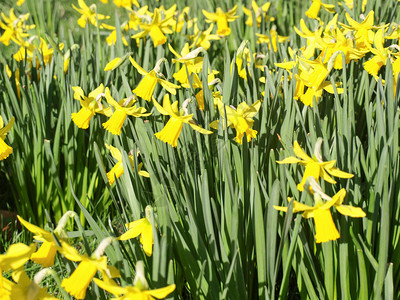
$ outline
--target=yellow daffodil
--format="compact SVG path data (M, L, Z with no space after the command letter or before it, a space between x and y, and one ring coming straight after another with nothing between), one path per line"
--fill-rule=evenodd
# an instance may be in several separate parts
M80 18L78 19L78 23L80 27L85 28L85 27L87 23L97 26L97 20L101 20L108 19L111 17L96 13L96 6L97 5L93 4L89 7L84 1L85 0L78 0L79 9L73 4L72 3L72 7L81 14Z
M176 96L176 89L180 88L179 86L171 83L166 80L157 77L158 74L161 75L160 70L161 63L165 61L165 58L158 61L154 69L149 72L147 72L140 66L137 63L131 56L130 61L140 74L144 76L137 87L132 91L133 93L147 101L151 101L152 96L156 85L158 83L170 93Z
M320 10L321 6L327 11L331 13L334 13L335 11L335 5L331 4L326 4L321 2L323 1L319 0L312 0L312 4L311 6L305 13L309 18L316 19L318 18L318 14Z
M252 118L257 114L261 106L261 102L257 101L250 106L245 102L240 103L236 109L233 107L224 105L220 99L216 99L216 103L220 112L220 115L225 119L226 117L227 126L230 127L235 128L236 134L235 141L240 144L242 144L242 140L245 133L246 133L247 141L250 142L252 138L255 138L258 132L252 128L254 121ZM211 122L210 127L218 129L219 124L218 120ZM224 115L226 110L226 116Z
M171 26L173 30L177 33L180 33L182 30L185 24L186 24L186 28L189 29L193 27L197 22L197 18L191 19L189 19L189 15L190 7L185 7L179 14L175 19L174 17L174 22Z
M3 286L6 290L10 292L11 298L5 298L8 299L37 299L54 300L58 299L49 294L46 287L42 287L38 284L49 274L55 272L50 269L46 268L41 270L35 274L35 275L32 281L26 273L22 267L12 272L12 278L15 282L4 279Z
M106 38L106 41L109 46L114 45L115 45L117 40L117 36L116 27L111 25L105 24L103 22L102 27L108 30L112 30L111 34ZM123 34L122 37L122 43L126 46L128 46L128 43ZM125 28L125 26L123 24L121 27L121 33Z
M309 218L313 218L315 225L315 238L317 243L322 243L338 239L340 235L333 221L330 209L333 205L338 212L344 215L352 217L366 217L364 211L360 208L342 204L347 190L342 189L332 197L332 198L322 192L322 190L312 176L310 182L314 197L314 206L308 206L290 198L288 198L289 202L293 202L293 213L303 212L302 216L307 219ZM278 206L274 206L276 210L287 212L287 207ZM321 199L327 200L326 202Z
M122 155L119 149L116 148L110 145L105 144L105 145L110 151L112 155L117 161L117 162L111 170L107 173L107 177L110 185L111 185L115 182L115 178L119 178L123 173L124 172L123 168ZM150 176L148 172L141 170L143 163L138 164L138 174L144 177L145 177L149 178ZM132 153L128 156L132 169L134 166L134 158Z
M210 41L213 40L218 40L221 38L217 35L211 33L214 27L214 24L211 24L207 30L201 31L199 29L197 23L195 23L194 28L194 35L190 36L190 40L194 41L193 42L190 47L192 48L195 47L202 47L207 50L211 45Z
M113 238L105 238L100 244L91 257L79 254L76 249L65 242L61 242L62 248L61 246L60 252L70 261L81 262L70 277L63 280L61 286L71 295L77 299L85 299L87 288L95 275L99 270L104 276L113 277L119 276L119 272L114 268L107 266L107 257L103 255L105 249L111 242Z
M155 106L158 111L162 114L171 116L164 128L159 132L154 135L159 139L169 144L173 147L177 147L177 141L181 132L184 123L188 124L195 130L203 134L212 134L212 131L207 130L199 126L192 120L193 114L188 114L185 106L187 102L184 103L181 110L178 109L178 100L171 104L170 99L168 94L166 94L163 99L163 107L154 99L153 100Z
M134 281L134 286L128 286L122 287L118 285L112 281L102 281L98 279L94 279L95 282L100 288L109 292L117 297L113 299L127 300L130 299L153 300L156 298L158 299L162 299L166 297L175 290L175 284L172 284L166 287L162 288L149 290L149 288L146 278L145 280L144 265L142 261L136 261L136 269Z
M247 73L249 73L249 71L246 72L246 67L250 67L251 61L250 51L247 46L248 41L246 40L242 42L237 51L235 60L236 62L237 71L239 76L247 81ZM254 67L263 70L265 65L261 64L260 63L260 59L261 60L266 56L262 55L258 55L255 53L253 53L253 57ZM232 69L232 63L231 65L231 71Z
M206 22L210 23L215 22L217 23L217 34L223 37L226 36L230 35L231 31L231 30L228 25L228 22L232 22L238 18L237 14L236 16L237 5L235 5L231 10L226 13L224 13L220 7L218 7L216 13L210 13L203 9L202 12L203 14L206 18Z
M6 144L4 140L5 139L7 134L11 129L14 123L15 119L14 117L11 118L9 122L5 127L4 124L3 119L0 115L0 161L5 159L13 152L13 148Z
M293 149L296 155L299 159L293 156L286 158L282 161L277 161L278 164L297 163L306 167L302 180L297 186L299 191L303 191L307 178L311 176L318 182L320 176L326 181L336 185L336 181L329 176L329 175L341 178L352 178L354 175L342 171L335 167L336 160L324 162L321 155L321 145L323 140L319 138L316 143L314 149L314 154L313 158L309 157L301 148L297 141L294 142L294 147Z
M26 25L25 23L28 19L30 14L29 13L22 15L16 16L12 7L9 12L8 18L2 11L1 16L3 21L0 20L0 26L4 31L0 38L0 42L7 46L10 44L10 40L21 46L25 45L24 39L30 35L26 31L35 28L35 25Z
M109 117L112 115L112 110L110 107L104 108L100 101L101 97L105 95L103 93L104 87L102 83L100 86L93 91L86 97L81 87L76 86L71 88L74 90L74 99L80 101L82 108L78 113L72 113L71 116L72 120L78 127L82 129L86 129L89 127L89 123L92 117L97 113L101 113Z
M243 6L243 11L245 15L247 15L246 25L253 26L253 14L252 16L253 10L256 18L257 26L257 27L261 27L262 18L265 18L267 22L268 21L273 21L276 19L273 17L269 17L268 18L267 13L270 7L271 2L267 2L260 7L257 5L256 1L253 0L251 5L251 9L249 9Z
M130 223L125 224L128 230L128 231L121 235L118 239L123 241L135 238L140 235L140 242L143 247L143 249L147 256L152 256L153 238L153 229L150 220L151 220L151 216L153 212L153 208L148 205L145 209L145 217Z
M202 85L200 86L201 90L195 95L199 109L204 111L205 110L204 99L204 93ZM208 80L207 78L208 83L208 87L211 87L220 82L220 80L219 78L215 78L215 75L219 73L213 69L208 75ZM213 96L215 98L218 96L214 95L215 93L219 93L219 91L213 93Z
M257 43L267 43L269 51L272 48L274 52L277 52L277 47L278 43L283 43L288 40L288 37L278 35L276 30L276 26L273 26L270 31L269 34L270 35L265 35L257 33L256 34L257 38L258 36Z
M137 0L114 0L113 3L118 7L123 7L127 9L132 9L132 5L135 5L136 7L140 7L140 6Z
M21 217L17 216L21 224L27 229L34 234L34 239L38 241L42 242L42 244L36 252L31 255L31 260L45 267L51 267L54 265L54 261L56 253L59 248L58 244L54 238L54 234L59 241L69 238L64 230L64 228L68 219L75 216L76 212L69 211L63 215L53 233L45 230L39 227L28 222Z
M136 101L135 97L133 96L123 99L117 102L113 99L108 88L105 88L105 96L108 104L114 107L114 112L108 121L102 124L104 128L110 132L115 135L120 135L122 127L124 123L126 118L128 115L136 117L148 116L152 113L146 113L146 109L142 107L138 107L134 104Z
M149 34L152 40L155 47L166 43L167 39L168 38L164 35L173 33L170 27L172 20L173 15L168 16L162 20L160 11L156 8L154 11L150 24L143 23L139 24L143 31L139 32L131 37L135 39L138 38L142 38Z

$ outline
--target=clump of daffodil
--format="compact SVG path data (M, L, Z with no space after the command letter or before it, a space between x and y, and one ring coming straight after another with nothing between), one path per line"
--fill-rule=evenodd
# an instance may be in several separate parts
M15 119L13 116L7 125L5 126L4 127L4 122L2 117L0 115L0 161L5 159L13 152L13 148L6 144L4 140L5 140L7 134L11 129L15 121Z
M299 191L303 191L307 178L311 176L317 180L321 177L326 181L333 184L336 184L336 181L329 176L329 175L341 178L352 178L354 175L342 171L335 167L336 160L324 162L322 158L321 152L322 138L318 138L314 148L314 154L313 158L309 157L301 148L297 141L294 142L294 152L298 158L291 156L286 158L282 161L277 161L278 164L297 163L306 167L302 180L297 186Z
M173 20L173 15L171 14L163 19L160 10L156 8L151 18L151 23L140 23L140 27L142 31L132 36L133 39L139 38L143 38L149 34L152 40L155 47L166 43L167 39L168 38L164 35L173 33L170 27L174 21Z
M197 125L192 118L193 118L193 114L188 114L186 106L188 103L187 99L182 105L182 109L178 109L178 100L171 104L170 99L168 94L166 94L163 99L163 106L161 106L154 98L153 101L156 108L160 113L164 115L168 115L171 117L163 129L155 134L158 139L169 144L173 147L177 147L177 141L181 132L184 123L188 124L195 130L203 134L212 134L212 131L207 130Z
M119 276L119 272L113 267L107 265L107 257L103 255L106 248L113 240L115 238L109 237L101 241L98 247L89 258L87 254L82 255L72 246L65 242L61 242L61 246L60 253L65 256L69 260L80 263L70 277L63 280L61 286L71 295L77 299L85 299L87 288L98 270L102 273L103 277L113 278Z
M256 33L257 38L258 36L257 43L265 43L268 45L268 49L271 50L271 47L275 53L276 52L277 52L278 43L283 43L288 40L288 36L282 36L278 35L276 30L276 26L274 25L269 32L269 35L259 34L261 33Z
M148 256L152 256L153 238L153 229L150 221L152 217L153 213L153 208L148 205L145 209L145 217L130 223L125 224L128 230L128 231L121 235L118 239L123 241L135 238L140 235L140 243L142 244L144 252Z
M97 20L101 20L108 19L111 17L97 13L97 9L95 4L93 4L89 7L84 1L85 0L78 0L79 9L73 4L72 3L72 7L81 14L80 18L78 19L78 23L80 27L85 28L87 23L97 26Z
M110 185L111 185L115 182L115 178L119 178L123 173L124 172L123 168L123 164L121 151L117 148L107 144L105 144L105 145L110 151L112 155L117 161L117 162L111 170L107 173L107 177ZM143 163L138 164L138 174L144 177L150 177L149 173L145 171L141 170ZM129 160L132 167L133 169L134 165L134 159L133 154L129 154Z
M214 13L207 12L207 11L203 9L202 12L205 17L206 17L206 21L207 23L211 23L216 22L217 24L217 34L223 37L230 35L231 31L231 30L228 25L228 22L232 22L238 18L237 14L236 16L237 5L235 5L231 10L226 13L224 13L220 7L218 7L216 12Z
M309 9L305 12L306 16L313 19L317 19L318 18L318 14L321 8L321 6L327 11L331 13L334 13L335 11L335 5L331 4L326 4L321 2L323 1L320 0L312 0L312 4Z
M236 134L235 141L240 144L242 144L242 140L245 133L246 133L247 141L250 142L252 138L255 138L258 132L252 128L254 121L252 118L257 114L261 106L261 102L257 101L250 106L245 102L240 103L237 108L237 109L231 106L225 106L219 97L215 101L218 108L222 117L222 118L226 119L227 126L236 129ZM219 124L219 120L211 122L210 127L218 129ZM224 120L222 124L225 124Z
M113 99L108 88L105 88L105 96L108 103L109 104L114 107L114 112L110 118L107 122L103 123L103 127L110 132L115 135L120 135L122 127L124 123L126 118L128 115L136 117L148 116L152 113L146 113L146 109L142 107L138 107L134 104L136 101L135 96L131 96L123 99L117 102Z
M333 221L330 209L331 207L335 207L337 211L343 215L349 216L355 218L365 217L366 215L361 208L342 204L347 191L343 188L331 198L323 192L321 188L313 177L309 177L307 180L310 184L314 200L314 206L310 206L299 202L288 197L289 202L293 202L293 213L302 212L302 216L307 219L309 218L313 218L315 225L315 238L317 243L321 243L340 238L340 235ZM288 207L274 206L276 210L287 212Z
M42 244L37 251L31 255L31 260L45 267L51 267L54 265L54 261L57 250L59 250L59 242L68 238L67 234L64 229L65 226L69 218L75 217L77 214L72 211L67 211L59 221L56 229L52 232L47 231L39 227L28 222L21 217L17 216L22 225L31 232L34 233L34 239L43 243ZM54 235L58 240L57 242L54 237Z
M257 26L257 27L261 27L262 18L265 18L266 21L271 21L271 22L275 20L275 19L276 18L267 16L267 13L270 7L271 2L267 2L260 7L257 5L256 1L253 0L251 5L251 9L249 9L243 6L243 9L242 7L244 13L247 17L246 24L250 26L253 26L253 11L256 18Z
M176 96L176 89L180 88L179 86L169 82L167 80L159 78L158 76L164 76L160 72L161 64L167 60L164 58L159 60L153 70L147 72L140 66L137 63L131 56L130 61L140 74L144 76L137 87L132 91L133 93L147 101L151 101L152 96L156 85L158 83L170 93Z
M175 284L172 284L166 287L162 288L149 290L149 286L147 281L145 277L144 266L143 261L136 261L136 269L134 281L134 286L128 286L122 287L118 285L113 281L102 281L95 278L94 280L97 285L104 290L105 290L116 296L115 300L116 299L138 299L147 300L162 299L166 297L175 290Z
M109 107L105 108L100 101L101 97L105 96L103 92L104 88L103 84L102 84L93 91L86 97L81 87L77 86L71 88L74 90L74 99L79 100L82 107L78 113L72 113L71 116L72 120L78 127L82 129L86 129L89 127L89 123L91 119L96 113L100 113L105 115L109 118L112 114L112 109Z
M0 38L0 42L7 46L10 44L10 40L20 46L25 45L24 39L30 35L26 31L35 28L35 25L26 25L25 23L29 18L29 13L22 15L16 16L12 7L9 12L8 18L4 13L1 13L2 19L0 22L0 26L4 31Z

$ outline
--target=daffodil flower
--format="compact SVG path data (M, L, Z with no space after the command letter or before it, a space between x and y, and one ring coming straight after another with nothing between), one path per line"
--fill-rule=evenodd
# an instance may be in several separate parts
M265 35L257 33L256 34L257 38L258 36L257 43L267 43L269 51L272 48L274 52L277 52L277 47L278 43L283 43L289 38L286 36L282 36L278 35L276 30L276 26L273 26L270 31L269 34L270 35Z
M35 28L35 25L26 25L25 23L29 18L29 13L22 15L16 16L12 7L9 12L8 18L3 12L1 14L3 21L0 21L0 26L4 31L0 38L0 42L7 46L10 44L10 40L21 46L25 45L24 39L30 35L26 31Z
M211 33L214 27L214 24L211 24L207 30L201 31L199 29L197 23L195 23L194 28L194 35L193 35L189 37L193 42L190 47L192 48L195 47L201 47L207 50L211 45L210 41L213 40L218 40L221 38L217 35Z
M137 0L114 0L113 3L118 7L123 7L127 9L132 9L132 5L135 5L136 7L140 7L140 6Z
M96 13L96 6L97 5L93 4L89 7L84 1L85 0L78 0L78 2L79 8L72 4L72 7L81 14L80 18L78 20L78 25L83 28L85 28L86 24L89 23L95 26L97 26L97 20L101 20L108 19L111 17Z
M69 261L81 262L70 277L63 280L61 286L71 295L77 299L85 299L87 288L98 270L105 276L111 277L115 277L119 276L119 272L114 268L110 266L107 266L107 257L103 255L104 250L111 242L113 238L105 238L100 244L91 257L79 254L77 250L66 242L61 242L62 247L61 247L60 251Z
M149 24L141 23L140 27L144 30L132 36L133 39L145 37L148 33L152 40L155 47L166 43L167 39L166 34L170 34L174 32L170 28L171 23L173 15L169 16L162 20L160 11L156 8L152 17L151 23Z
M212 134L212 131L207 130L199 126L192 120L193 114L189 115L184 107L180 111L178 108L178 101L176 101L171 105L169 96L170 95L166 94L163 99L163 107L154 99L153 100L155 106L158 111L162 114L171 116L164 128L159 132L155 134L158 139L169 144L173 147L177 147L177 141L181 132L184 123L188 124L195 130L203 134Z
M335 167L336 160L324 162L321 155L321 145L323 140L320 137L315 145L313 158L309 157L301 148L297 141L294 142L294 151L296 155L299 159L293 156L286 158L282 161L277 161L278 164L297 163L306 167L302 180L297 186L299 191L303 191L307 178L312 176L317 182L320 176L326 181L333 184L336 184L336 181L329 176L329 175L341 178L352 178L354 175L342 171Z
M158 61L154 69L147 73L131 56L129 58L132 64L143 77L139 84L132 92L143 99L150 102L156 85L158 83L170 93L176 96L176 89L180 88L179 86L169 82L156 76L159 74L161 63L165 61L165 58Z
M202 12L203 14L206 18L206 22L209 23L216 22L217 24L217 34L223 37L230 35L231 31L231 30L228 25L228 22L232 22L238 18L237 14L236 16L237 5L235 5L231 10L226 13L224 13L220 7L218 7L216 13L210 13L203 9Z
M227 126L230 127L235 128L236 134L235 141L240 144L242 144L242 140L245 133L247 137L247 141L250 142L252 138L255 138L258 132L252 128L254 121L252 118L257 114L261 106L261 102L257 101L250 106L245 102L240 103L236 109L233 107L224 105L220 99L216 99L216 103L220 112L220 114L227 122ZM210 127L218 129L219 124L218 120L211 122ZM226 116L224 115L226 110Z
M115 182L115 178L119 178L123 173L124 172L123 167L122 156L121 151L117 148L107 144L104 145L110 150L110 151L112 155L117 161L117 162L111 170L107 173L107 177L110 185L111 185ZM149 178L150 176L148 172L141 170L143 163L138 164L138 174L144 177L145 177ZM133 169L134 163L134 158L132 153L130 156L129 154L129 160L132 167Z
M52 233L41 228L28 222L21 217L17 216L18 219L23 226L31 232L34 233L34 239L38 241L42 242L42 244L36 252L31 255L31 260L45 267L51 267L54 265L54 261L57 250L59 250L59 246L54 238L53 234L57 237L59 241L64 240L68 238L64 228L68 219L75 216L76 212L69 211L63 215L53 233Z
M103 96L104 87L102 83L100 86L93 91L86 97L81 87L77 86L71 88L74 90L74 99L79 100L82 107L78 113L72 113L71 116L72 120L78 127L82 129L86 129L89 127L89 123L91 119L96 113L100 113L105 115L109 117L112 115L112 110L110 107L104 108L99 99Z
M320 11L321 7L321 6L327 11L331 13L334 13L335 11L335 5L331 4L326 4L321 2L323 1L320 0L312 0L312 4L310 8L305 12L306 16L313 19L317 19L319 11Z
M331 198L322 192L322 190L313 177L310 177L310 182L314 197L314 206L303 204L291 198L288 198L289 202L293 202L293 213L303 212L302 216L307 219L309 218L313 218L315 225L315 238L317 243L321 243L340 238L340 235L333 221L330 208L334 206L338 212L344 215L358 218L367 216L361 208L342 204L347 191L343 188ZM287 212L287 207L278 206L274 206L276 210Z
M253 14L252 16L253 10L256 18L257 26L257 27L261 27L262 17L263 17L268 21L273 21L276 19L273 17L269 17L268 18L267 13L270 7L271 2L267 2L260 7L257 5L256 1L253 0L251 5L251 9L249 9L243 6L243 9L242 7L244 13L247 17L246 24L250 26L253 26Z
M166 297L175 290L175 284L172 284L166 287L162 288L149 290L148 284L144 274L144 265L142 261L136 261L136 269L134 282L134 286L128 286L122 287L118 285L114 282L110 282L102 281L98 279L94 279L95 282L100 288L109 292L116 296L114 299L126 300L131 299L154 300L155 298L162 299Z
M132 105L136 102L135 97L131 96L132 97L125 98L117 102L113 99L108 88L106 88L105 92L105 96L109 104L114 107L114 112L108 121L102 124L104 128L110 132L115 135L120 135L122 127L128 115L136 117L148 116L152 113L146 113L146 109L142 107L137 107L136 105Z
M5 127L4 124L3 119L0 115L0 161L5 159L13 152L13 148L6 144L4 140L5 139L7 134L11 129L15 121L15 119L13 116L7 125Z

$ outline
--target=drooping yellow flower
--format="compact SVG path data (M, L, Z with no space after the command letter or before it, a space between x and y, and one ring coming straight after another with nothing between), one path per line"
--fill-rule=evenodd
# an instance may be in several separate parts
M161 63L165 61L165 58L158 61L154 69L147 73L131 56L130 61L140 74L144 76L137 87L132 91L133 93L147 101L151 101L152 96L156 85L158 83L170 93L176 96L176 89L180 88L179 86L171 83L166 80L157 77L157 73L159 75Z
M0 38L0 42L7 46L10 44L10 40L21 46L25 44L24 39L30 35L26 31L35 28L35 25L26 25L25 23L28 19L30 14L29 13L22 15L16 16L12 7L9 12L8 18L2 11L1 16L3 21L0 20L0 26L4 31Z
M4 140L5 139L7 134L11 129L14 123L15 119L14 117L11 118L9 122L5 127L4 124L3 119L0 115L0 161L5 159L13 152L13 148L6 144Z
M128 286L122 287L118 285L113 281L103 281L96 279L94 279L95 282L100 288L109 292L116 296L114 299L126 300L133 299L147 300L162 299L166 297L175 290L175 284L172 284L166 287L157 289L149 290L149 286L145 277L144 269L144 265L142 261L136 261L136 269L134 281L134 286Z
M119 178L123 173L124 172L123 168L122 155L119 149L110 145L106 144L105 145L110 151L112 155L117 161L117 162L111 170L107 173L107 177L110 185L111 185L115 182L115 178ZM150 176L148 172L141 170L143 163L138 164L138 174L144 177L145 177L149 178ZM134 166L134 158L132 153L128 156L132 169Z
M303 191L307 178L311 176L318 182L320 176L326 181L336 185L336 181L329 176L329 175L341 178L352 178L354 175L342 171L335 167L336 160L329 161L325 162L322 160L321 151L322 140L323 139L319 138L316 143L314 149L314 154L313 158L310 157L302 150L297 141L294 142L294 147L293 149L296 155L299 159L293 156L286 158L282 161L277 161L278 164L297 163L306 167L302 180L297 186L299 191Z
M178 100L171 104L170 101L169 94L166 94L163 99L163 107L154 99L153 100L155 106L158 111L162 114L171 116L164 128L159 132L155 134L158 139L169 144L173 147L177 147L177 141L181 132L184 123L188 124L195 130L203 134L212 134L212 131L207 130L197 125L193 120L193 114L188 115L186 107L185 108L186 103L182 104L183 107L180 111L178 108Z
M123 7L127 9L132 9L132 5L135 5L136 7L140 7L140 6L137 0L114 0L113 3L118 7Z
M342 204L347 191L343 188L331 198L322 192L322 190L316 182L314 178L311 177L310 182L314 197L314 206L308 206L290 198L288 198L289 202L293 201L293 213L303 212L302 216L307 219L312 217L314 220L316 233L315 238L317 243L322 243L338 239L340 235L333 221L330 208L335 205L336 210L343 215L354 217L366 217L364 211L360 208ZM274 206L276 210L287 212L287 207L278 206ZM321 199L327 200L326 202Z
M231 31L231 30L228 25L228 22L232 22L238 18L237 14L236 16L237 5L236 4L233 8L226 13L224 13L220 7L218 7L216 13L210 13L203 9L202 12L203 14L206 18L206 22L209 23L216 22L217 24L217 34L223 37L230 35Z
M193 42L190 47L192 48L195 47L202 47L207 50L211 45L210 41L213 40L218 40L221 38L217 35L211 33L214 27L214 24L211 24L207 30L201 31L199 29L197 23L195 23L194 28L194 35L193 35L189 37Z
M261 102L257 101L250 106L245 102L240 103L236 109L230 106L225 106L220 99L216 99L216 106L217 104L221 116L225 119L226 117L227 126L230 127L235 128L236 134L235 141L240 144L242 144L242 140L245 133L246 133L247 141L250 142L252 138L255 138L258 132L252 128L254 121L252 118L257 114L261 106ZM218 129L219 124L218 120L211 122L210 127ZM226 110L226 116L224 115Z
M119 272L114 268L107 266L107 257L103 255L104 250L111 242L113 238L105 238L100 244L91 257L79 254L77 250L66 242L61 242L62 248L61 246L60 252L69 260L77 262L80 261L80 263L70 277L63 280L61 286L71 295L77 299L85 299L87 288L98 270L103 274L103 277L114 277L119 276Z
M96 13L96 6L97 5L93 4L89 7L87 5L84 1L85 0L78 0L78 3L80 8L77 8L73 3L72 6L73 8L78 11L81 15L79 19L78 18L78 23L80 27L85 28L87 23L97 26L97 20L101 20L108 19L111 17Z
M53 234L57 237L58 240L66 240L68 237L64 229L65 226L68 219L75 216L76 212L69 211L63 215L53 233L52 233L41 228L28 222L21 217L17 216L21 224L27 229L31 232L35 234L34 237L35 240L42 242L42 244L36 252L31 255L31 260L45 267L51 267L54 265L54 261L56 253L59 248Z
M104 108L100 101L100 99L103 95L104 87L102 83L100 86L93 91L86 97L81 87L76 86L71 88L74 90L74 99L80 101L82 108L78 113L72 113L71 116L72 120L78 127L82 129L86 129L89 127L89 123L91 119L96 113L100 113L105 115L109 117L112 115L112 110L110 107Z
M104 128L110 132L115 135L120 135L122 127L124 123L126 118L128 115L136 117L148 116L152 113L146 113L146 109L142 107L138 107L134 104L136 101L135 97L133 96L123 99L117 102L113 99L108 88L105 88L105 96L107 100L108 104L114 107L114 112L108 121L102 124Z
M133 39L139 38L143 38L149 34L152 40L155 47L166 43L167 39L166 34L170 34L174 32L170 28L170 26L172 21L173 15L167 16L162 20L160 11L156 8L154 11L150 24L142 23L141 22L140 27L144 30L132 36Z
M256 1L253 0L251 5L251 9L249 9L243 6L243 11L245 15L247 15L246 25L253 26L253 10L256 18L257 26L257 27L261 27L262 18L265 18L267 22L268 21L273 21L276 19L273 17L269 17L268 18L267 13L270 7L271 2L267 2L260 7L257 5Z
M305 13L309 18L316 19L318 18L318 14L320 10L321 6L327 11L331 13L334 13L335 11L335 5L331 4L326 4L321 2L323 1L319 0L312 0L312 4L308 10Z
M273 26L270 31L269 34L270 35L265 35L257 33L256 34L257 38L258 36L257 43L267 43L269 51L272 48L274 52L277 52L277 49L278 43L284 43L289 38L286 36L282 36L278 35L276 30L276 26Z

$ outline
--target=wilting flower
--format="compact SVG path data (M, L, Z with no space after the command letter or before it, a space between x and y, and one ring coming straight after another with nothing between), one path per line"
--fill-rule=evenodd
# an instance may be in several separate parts
M65 242L61 242L62 247L61 247L60 251L68 260L75 261L80 263L70 277L63 280L61 286L71 295L77 299L85 299L87 288L98 270L103 274L103 277L115 277L119 276L119 272L114 268L110 266L107 266L107 257L103 255L105 248L111 243L113 238L109 237L104 239L100 244L91 257L79 254L76 249Z
M77 86L71 88L74 90L74 99L80 101L82 108L78 113L72 113L71 116L72 120L78 127L82 129L86 129L89 127L89 123L91 119L96 113L100 113L105 115L109 117L112 115L112 110L110 107L104 108L100 101L101 97L105 95L103 93L104 87L102 83L100 86L93 91L86 97L81 87Z
M288 198L289 202L293 202L293 213L303 212L302 216L305 218L313 218L314 220L316 233L315 238L317 243L326 242L338 239L340 235L333 221L330 208L335 205L336 210L343 215L354 217L366 217L364 211L360 208L342 204L347 191L343 188L331 198L322 192L322 190L313 177L309 177L309 181L314 195L314 206L308 206L290 198ZM287 207L278 206L274 206L276 210L287 212ZM322 199L328 200L324 202Z
M128 286L122 287L118 285L113 281L102 281L98 279L94 279L95 283L101 288L111 293L117 297L113 299L127 300L130 299L153 300L154 298L161 299L166 297L175 290L175 284L172 284L166 287L157 289L149 290L149 286L145 277L144 269L144 265L142 261L136 261L136 269L134 281L134 286Z
M171 15L162 20L161 18L161 14L158 8L156 8L152 17L151 23L149 24L142 23L140 26L143 30L143 31L136 34L131 37L135 39L144 37L149 33L155 47L166 43L167 39L164 34L169 34L173 33L170 27L172 20L173 15Z
M146 109L142 107L136 107L136 105L132 105L136 102L135 97L131 96L132 97L125 98L117 102L113 99L108 88L106 88L105 92L105 96L109 104L114 107L114 112L110 118L107 122L103 123L103 127L107 130L113 134L118 135L121 133L121 129L127 116L129 115L135 117L148 116L152 113L146 113Z
M341 178L352 178L354 175L342 171L335 167L336 160L329 161L325 162L322 160L321 151L322 138L319 138L315 145L313 158L310 157L302 150L297 141L294 142L294 151L296 155L299 159L293 156L286 158L282 161L276 161L280 164L294 163L298 163L306 167L302 180L297 186L299 191L303 191L307 178L313 177L317 182L320 176L326 181L333 184L336 184L336 181L329 176L329 175Z
M174 95L176 95L176 89L180 88L179 86L171 83L166 80L157 77L157 73L161 75L160 70L161 63L165 61L165 58L159 60L156 65L154 69L149 72L147 72L140 66L137 63L131 56L130 61L140 74L144 75L138 86L132 91L133 93L147 101L151 101L152 96L157 82L164 88L169 92Z
M169 144L173 147L177 147L177 141L181 132L184 123L188 124L195 130L203 134L212 134L212 131L207 130L199 126L192 120L193 114L188 114L184 104L181 110L178 109L178 101L176 101L171 105L168 93L163 97L163 107L153 98L154 105L161 114L171 116L164 128L159 132L154 135L159 139Z
M206 17L206 22L210 23L215 22L217 23L217 34L221 36L226 36L230 35L231 31L231 30L228 25L228 22L232 22L238 18L237 14L236 16L237 5L235 5L231 10L226 13L224 13L220 7L218 7L216 13L212 13L208 12L203 9L202 12L205 17Z
M12 117L8 124L5 127L4 124L3 119L0 115L0 161L5 159L13 152L13 148L7 145L4 140L5 139L7 134L13 126L15 119L16 118Z
M227 126L230 127L235 128L236 134L235 141L240 144L242 144L242 140L245 133L247 137L247 141L250 142L252 138L256 138L257 131L252 129L254 122L253 118L258 112L261 106L261 102L257 101L250 106L245 102L240 103L236 109L230 106L224 105L220 99L216 99L216 104L218 107L221 115L227 122ZM219 124L218 120L211 122L210 127L218 129Z
M111 170L107 173L107 177L110 185L111 185L115 182L115 178L119 178L123 173L124 172L123 167L122 155L119 149L116 148L110 145L105 144L106 146L110 151L112 155L117 161L117 162ZM149 173L141 170L143 163L138 164L138 174L144 177L150 177ZM130 156L129 154L129 160L132 167L133 169L134 165L134 158L132 153Z
M53 233L45 230L24 220L21 216L17 216L22 225L26 228L31 232L35 234L34 239L43 243L36 252L31 255L31 260L45 267L50 267L54 265L54 261L57 250L59 250L59 247L54 237L55 235L59 241L69 238L64 230L64 228L68 219L75 216L77 214L73 211L69 211L63 215Z
M96 13L96 4L92 4L89 8L84 1L85 0L78 0L79 8L72 4L72 7L76 10L81 14L81 16L78 20L78 24L84 29L86 25L89 21L89 23L95 25L93 26L97 26L97 20L101 20L108 19L111 17Z

